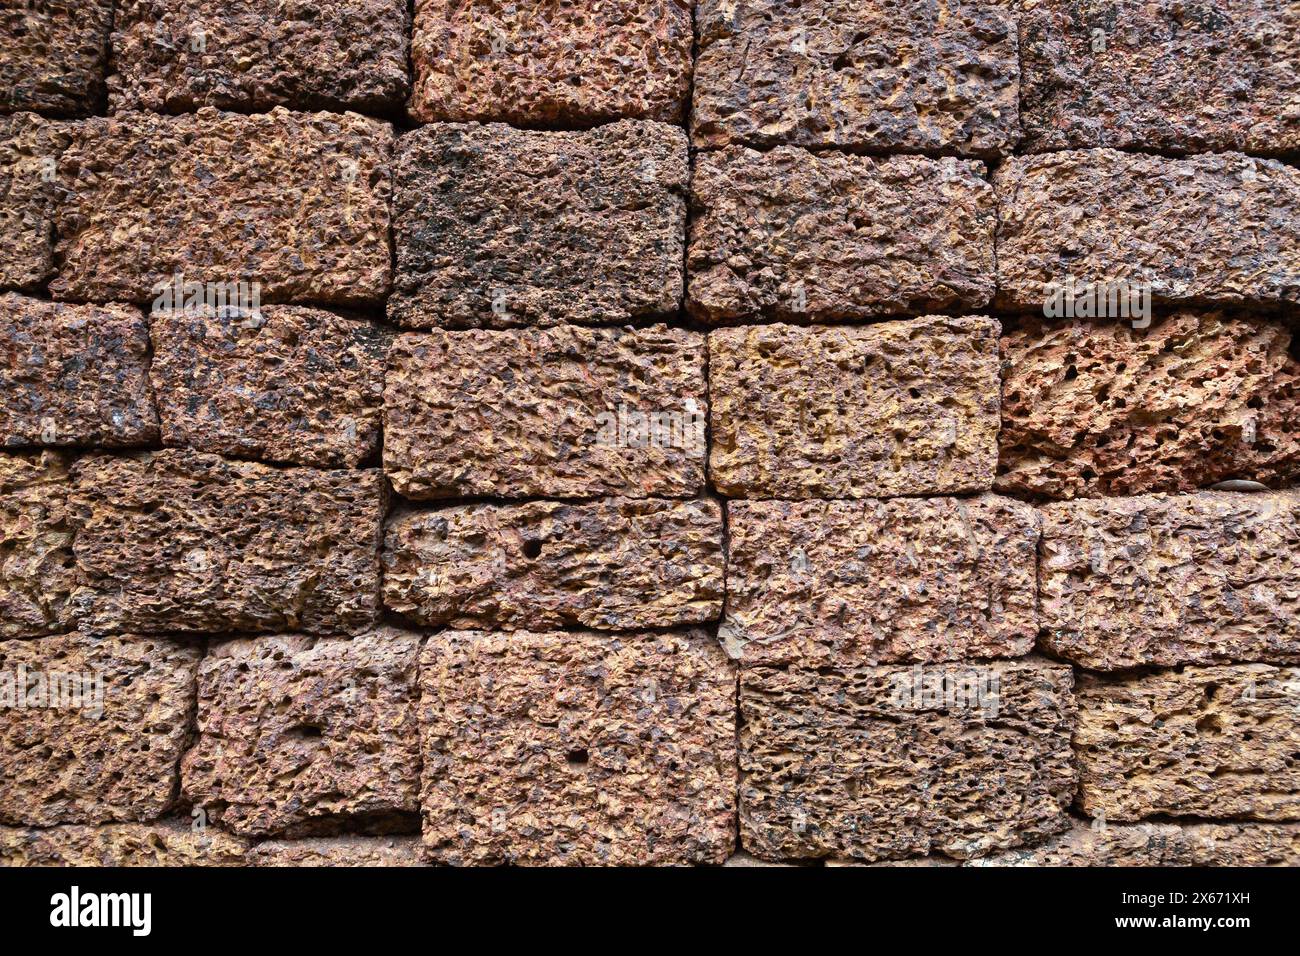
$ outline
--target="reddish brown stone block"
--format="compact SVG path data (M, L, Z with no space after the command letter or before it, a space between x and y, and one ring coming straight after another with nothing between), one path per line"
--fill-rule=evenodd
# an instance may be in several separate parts
M195 867L244 865L248 848L245 841L212 828L199 828L192 817L149 823L114 823L97 826L66 825L43 828L0 828L0 866L31 867Z
M99 108L103 94L109 33L113 17L113 0L13 0L0 13L0 112L27 110L58 116L91 114Z
M30 113L22 113L12 116L0 116L0 234L6 239L0 247L0 289L35 290L54 273L54 213L58 197L57 161L69 142L71 125L43 119ZM0 19L9 15L0 11Z
M1097 825L1081 825L1037 847L1015 850L980 860L971 860L967 866L984 866L1187 867L1300 866L1300 826L1260 824L1108 824L1104 826Z
M284 841L268 840L256 844L249 853L249 865L259 867L415 867L423 865L420 856L420 841L418 837L393 837L339 836Z
M0 639L35 637L68 629L70 622L68 599L75 585L72 557L73 526L68 515L69 476L67 459L55 453L45 452L38 455L0 454Z

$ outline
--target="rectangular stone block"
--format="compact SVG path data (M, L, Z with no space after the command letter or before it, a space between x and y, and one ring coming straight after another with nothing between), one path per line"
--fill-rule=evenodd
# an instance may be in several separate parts
M995 198L981 162L913 156L874 158L783 147L764 153L739 146L697 156L692 184L693 216L688 254L689 310L699 319L712 322L764 315L785 320L818 321L979 309L988 304L995 291L994 233L997 222Z
M1027 321L1004 335L999 474L994 486L1011 494L1063 499L1153 492L1192 491L1226 480L1244 479L1284 486L1300 478L1300 361L1290 353L1292 337L1285 325L1245 316L1179 311L1143 330L1123 321Z
M87 115L99 109L103 95L109 34L112 25L114 0L16 0L0 11L0 112L28 110L56 116Z
M611 630L666 627L715 621L721 614L724 582L723 525L720 505L712 499L685 501L612 498L590 503L534 502L515 506L471 505L399 514L387 526L383 555L385 607L422 626L548 630L569 627Z
M179 277L203 284L208 305L218 298L217 284L257 283L262 303L294 301L338 305L375 305L382 302L390 284L389 219L392 126L354 114L293 113L278 107L267 114L243 115L203 108L196 114L165 116L130 112L83 122L59 162L60 179L69 194L58 210L59 277L49 285L53 297L71 300L153 302Z
M54 273L54 215L58 197L57 163L70 138L71 124L45 120L29 112L0 117L0 233L6 240L0 247L0 289L35 290ZM0 24L11 13L0 12Z
M198 682L198 739L180 765L184 797L219 825L245 837L310 834L340 830L387 832L409 829L419 808L419 756L416 726L418 635L383 628L350 638L289 635L237 639L215 644L200 666Z
M1022 77L1021 99L1026 146L1034 152L1100 146L1128 149L1194 152L1241 150L1252 153L1281 154L1300 150L1300 8L1291 0L1211 0L1189 6L1176 0L1108 5L1081 4L1072 0L1040 0L1028 5L1021 19Z
M1186 496L1159 495L1056 503L1044 507L1039 581L1039 602L1044 646L1055 654L1093 670L1115 670L1144 665L1167 666L1241 661L1300 662L1300 490L1277 493L1208 492Z
M150 317L153 352L151 375L159 406L163 443L227 455L322 468L355 467L374 456L380 445L385 361L392 335L373 323L317 309L292 306L268 306L255 311L199 309L156 312Z
M1251 665L1193 667L1126 676L1082 675L1078 688L1079 720L1074 742L1080 773L1078 806L1087 816L1126 823L1154 816L1277 821L1300 820L1300 769L1293 756L1300 748L1300 668Z
M544 497L584 498L611 495L685 497L704 490L707 400L704 339L699 334L659 325L642 329L592 329L565 325L544 330L433 332L400 335L390 356L385 395L384 467L397 492L412 499L488 496L499 498Z
M623 118L680 122L691 85L693 29L691 0L605 0L596 4L521 4L499 0L416 0L412 56L416 84L409 112L418 120L501 121L520 126L589 126Z
M195 672L201 651L194 643L131 635L96 638L74 632L33 641L0 641L0 767L0 825L46 827L64 823L146 822L158 818L172 806L178 765L194 713Z
M284 841L270 840L257 843L249 852L249 865L257 867L415 867L424 865L420 856L421 845L419 837L337 836Z
M97 826L67 825L44 828L18 828L0 827L0 866L25 867L200 867L245 865L248 847L244 840L211 828L196 829L190 816L151 823L116 823Z
M112 111L139 110L168 113L190 112L204 106L244 112L264 111L274 107L387 113L400 109L409 87L406 65L408 20L406 0L331 0L327 3L286 5L278 0L123 0L118 5L113 38L115 72L107 80Z
M742 666L740 678L740 813L742 845L764 859L846 856L867 861L923 856L931 851L962 859L1037 841L1071 826L1067 811L1075 792L1075 775L1070 744L1075 718L1071 668L1033 659L996 663L866 667Z
M139 308L125 305L87 306L48 302L12 293L0 295L0 445L16 447L29 445L127 447L157 442L158 419L149 385L149 329Z
M1016 20L1004 2L894 3L871 1L851 3L820 0L795 4L780 0L737 3L732 0L703 0L696 9L700 40L693 101L693 142L702 148L727 145L833 147L861 150L927 152L993 157L1010 151L1018 138L1019 67Z
M379 610L379 546L387 503L385 482L378 469L353 472L274 467L181 450L127 457L89 456L74 466L71 508L75 528L77 587L69 605L80 627L86 630L199 633L294 631L331 634L357 632L375 623Z
M868 498L977 492L991 488L997 465L999 371L997 349L1000 324L986 317L932 317L857 327L750 326L717 330L709 334L710 423L711 427L710 477L715 487L726 496L745 498Z
M908 662L932 662L1020 656L1031 651L1037 634L1036 589L1039 519L1028 504L989 495L978 498L908 498L868 501L729 501L726 617L719 635L729 653L746 664L829 666Z
M421 657L420 731L423 760L424 848L431 861L450 864L603 865L722 864L735 847L735 671L715 643L705 632L608 635L592 633L499 633L446 631L429 637Z
M72 553L73 528L68 512L69 475L67 459L55 452L22 455L0 454L0 639L27 638L68 630L70 617L69 597L75 586Z
M1201 155L1180 159L1098 149L1009 158L992 176L999 200L998 256L998 304L1003 307L1041 311L1053 293L1052 284L1122 283L1139 293L1148 289L1154 304L1257 306L1275 308L1300 303L1300 169L1235 153Z
M682 300L688 149L683 130L662 124L627 120L580 132L527 131L498 124L435 124L404 135L398 142L393 213L397 274L388 314L396 324L409 328L503 328L526 325L613 324L676 313Z
M1015 867L1190 867L1300 866L1300 826L1260 824L1147 824L1093 826L1081 825L1037 847L1014 850L982 859L969 861L968 866Z

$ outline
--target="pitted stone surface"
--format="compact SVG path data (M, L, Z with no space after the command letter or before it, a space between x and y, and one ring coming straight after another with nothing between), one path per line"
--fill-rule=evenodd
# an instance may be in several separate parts
M1008 493L1056 498L1089 497L1165 491L1191 491L1226 480L1243 479L1286 486L1300 476L1300 361L1290 353L1292 335L1283 324L1213 313L1178 312L1142 331L1123 321L1029 321L1004 335L999 474L994 486Z
M54 274L54 214L58 197L58 160L70 139L72 124L47 120L30 113L20 113L12 116L0 116L0 234L6 239L0 246L0 289L34 290ZM0 22L12 13L0 11Z
M392 335L371 322L344 317L324 310L292 306L268 306L256 311L202 309L153 313L151 320L153 355L151 374L162 420L162 442L226 455L325 468L356 467L376 454L380 443L385 360Z
M738 143L758 147L788 144L811 147L954 153L990 157L1009 151L1018 138L1019 71L1016 18L996 3L959 1L944 4L825 0L791 4L783 0L736 3L731 0L703 0L696 10L701 44L696 65L692 123L694 144L706 147Z
M727 610L720 636L729 652L747 664L855 665L912 661L929 662L1022 656L1032 649L1037 633L1036 594L1038 519L1033 507L1010 499L986 496L978 498L908 498L868 501L734 501L728 503Z
M521 131L501 124L433 124L404 135L398 142L393 207L397 276L388 311L393 322L407 328L492 328L570 323L612 325L632 319L675 313L684 295L683 258L688 170L687 139L682 129L658 123L621 121L582 132Z
M717 330L709 334L710 422L710 476L716 488L729 497L768 498L864 498L973 492L990 489L997 465L998 395L997 321L981 317L930 317L859 327L754 326Z
M499 633L446 631L430 637L422 653L420 727L423 761L424 847L431 861L456 864L634 865L724 863L735 847L736 737L735 671L708 634L697 631L677 634L603 635L592 633Z
M420 856L420 841L418 837L386 837L341 836L282 841L270 840L257 843L249 852L249 865L261 867L414 867L423 865Z
M292 108L386 112L399 110L408 90L406 55L408 19L406 0L331 0L327 3L284 2L280 0L123 0L118 5L113 38L115 72L108 78L110 105L114 111L135 110L174 113L192 111L203 105L246 112L267 110L277 105Z
M0 709L0 824L43 827L66 823L148 822L171 808L179 760L193 721L195 676L201 649L193 643L134 635L98 638L74 633L27 641L0 641L0 693L14 701Z
M159 425L148 380L149 346L148 327L139 308L123 305L87 306L48 302L16 294L0 294L0 446L81 446L128 447L157 442Z
M410 113L418 120L503 121L518 126L589 125L624 118L680 122L691 84L693 31L691 0L604 0L595 4L519 3L496 0L416 0L411 54L416 78Z
M72 556L73 527L68 514L69 459L53 451L36 454L0 454L0 639L27 638L68 630L70 617L68 600L75 586Z
M360 828L381 832L406 828L418 810L419 764L416 724L418 636L383 628L354 637L262 636L216 643L200 666L198 685L198 741L183 759L181 771L184 796L217 823L242 836L292 835Z
M788 320L829 320L979 309L988 304L995 290L994 232L997 221L996 201L981 162L913 156L873 158L782 147L763 154L741 146L697 156L692 184L692 220L688 255L690 311L705 321L738 320L760 314Z
M1008 308L1041 310L1050 296L1049 284L1123 282L1135 289L1147 283L1155 303L1278 307L1300 303L1300 170L1276 161L1229 153L1201 155L1180 159L1095 149L1009 158L992 177L1000 201L997 255L999 305Z
M1300 866L1300 826L1260 824L1154 824L1108 825L1104 827L1082 825L1037 847L1009 851L982 859L969 861L968 866L1081 866L1090 867L1175 866Z
M96 826L66 825L47 828L0 828L0 866L52 867L196 867L245 865L246 841L212 828L195 829L195 820L186 817L149 824L125 823Z
M1066 812L1076 789L1070 738L1075 723L1071 668L1033 660L994 663L869 667L742 666L740 680L740 813L742 845L764 859L846 856L868 861L920 856L932 851L961 859L1038 841L1071 825ZM936 680L960 690L947 698L924 690Z
M391 353L385 391L385 469L398 494L414 499L485 496L582 498L609 495L685 497L703 491L707 408L704 338L696 333L659 326L643 329L592 329L568 326L539 330L433 332L399 336Z
M1214 819L1285 821L1300 819L1300 772L1293 755L1300 750L1300 668L1253 665L1194 667L1130 676L1081 675L1078 691L1079 719L1074 741L1080 772L1078 807L1087 815L1124 823L1152 816L1185 816Z
M471 505L401 514L388 524L383 557L385 607L423 626L549 629L575 627L614 630L664 627L712 622L721 614L724 582L721 506L710 498L688 501L612 498L589 503L537 502L515 506Z
M373 624L378 616L379 564L377 553L386 506L385 485L380 471L324 471L302 468L279 469L182 449L128 457L89 456L75 464L71 510L76 526L77 589L70 604L79 626L96 632L130 630L152 633L203 633L292 631L334 634L360 631Z
M172 283L176 275L197 283L259 283L261 302L293 301L343 305L372 305L382 302L390 283L389 221L391 126L356 114L293 113L278 107L267 114L241 115L208 108L183 116L124 113L79 124L72 144L63 154L58 169L68 197L57 209L59 276L49 287L56 298L84 301L154 302L160 283Z
M1081 4L1073 0L1040 0L1028 5L1021 18L1021 105L1026 147L1034 151L1101 146L1128 149L1199 152L1237 149L1257 154L1280 154L1300 150L1300 8L1291 0L1213 0L1189 5L1179 0L1117 4Z
M87 115L98 110L103 95L109 34L113 17L114 0L23 0L8 4L0 13L0 113L27 110L58 116Z

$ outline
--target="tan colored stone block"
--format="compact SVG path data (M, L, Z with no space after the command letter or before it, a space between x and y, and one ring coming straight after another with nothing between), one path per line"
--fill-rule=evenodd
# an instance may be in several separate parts
M73 526L68 513L69 474L67 458L53 451L26 455L0 454L0 639L35 637L68 629L70 622L69 596L75 587L72 553Z

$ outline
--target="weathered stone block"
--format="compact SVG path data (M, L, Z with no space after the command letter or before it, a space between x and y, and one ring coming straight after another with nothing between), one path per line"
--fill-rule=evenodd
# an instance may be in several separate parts
M464 3L453 0L416 0L412 56L416 82L410 111L417 120L502 121L521 126L588 125L624 118L679 122L691 88L693 32L690 0L609 0L596 4L525 4L487 0Z
M215 300L215 284L258 283L261 302L303 301L342 305L373 305L382 301L390 284L389 219L391 126L355 114L293 113L278 107L267 114L243 115L207 109L179 117L130 112L83 122L59 162L60 178L70 193L58 211L58 251L63 266L49 288L56 299L153 302L176 277L209 285L205 291Z
M124 305L88 306L53 303L16 294L0 295L0 445L23 445L128 447L157 441L158 420L149 386L149 338L147 325L139 309Z
M189 446L208 452L316 467L356 467L376 453L380 444L385 362L391 334L371 323L316 309L291 306L269 306L256 311L204 309L153 313L151 323L154 353L151 374L159 405L163 444Z
M992 177L1000 202L998 236L998 302L1002 307L1041 310L1051 295L1050 284L1122 282L1139 291L1146 285L1155 303L1277 306L1300 302L1300 169L1235 153L1209 154L1180 159L1096 149L1009 158Z
M285 841L269 840L256 844L249 853L249 865L260 867L414 867L423 865L420 855L421 844L419 837L375 837L339 836Z
M1043 533L1039 571L1039 603L1045 648L1091 670L1113 670L1137 666L1244 661L1300 662L1300 491L1251 494L1210 492L1187 496L1148 496L1056 503L1043 508Z
M8 4L0 14L0 112L30 110L51 115L85 115L98 110L103 94L109 33L113 16L113 0L25 0Z
M219 824L242 836L291 835L346 829L386 832L409 828L418 809L419 763L416 723L419 636L384 628L349 638L290 635L238 639L216 644L200 665L198 687L198 742L184 757L181 769L184 796Z
M34 867L175 867L243 866L248 847L244 840L211 828L195 829L193 820L187 817L148 824L125 823L96 826L66 825L47 828L0 828L0 866Z
M692 185L693 217L688 255L689 307L694 315L708 321L739 319L761 314L789 320L833 320L982 308L995 292L994 235L997 205L982 162L903 156L882 159L781 147L765 154L739 146L697 156Z
M698 334L659 325L643 329L590 329L565 325L544 330L433 332L399 336L391 353L385 392L385 469L399 494L416 499L483 496L506 498L551 496L573 498L613 495L683 497L704 489L707 400L704 339Z
M0 639L35 637L69 628L68 598L75 586L72 558L73 529L68 513L69 476L67 459L51 451L35 455L0 454Z
M57 184L58 160L70 139L70 124L46 120L28 112L10 116L0 116L0 233L6 240L0 247L0 289L34 290L54 273L54 212L58 201ZM0 12L0 24L12 13Z
M515 506L473 505L401 514L387 525L383 558L385 606L392 611L424 626L550 629L572 627L618 630L706 623L721 615L724 581L721 506L712 499L677 501L615 498L588 503L536 502Z
M378 469L355 472L273 467L180 450L129 457L87 456L75 465L71 509L76 528L77 588L70 605L80 627L96 631L211 633L303 630L312 633L356 632L374 624L378 614L379 570L378 549L386 507L386 485Z
M964 858L1032 842L1067 828L1076 783L1070 743L1075 717L1070 668L1031 658L1025 661L904 667L743 665L740 677L740 811L742 844L751 852L765 859L846 856L871 861L939 853Z
M455 864L644 865L701 863L722 864L735 847L735 672L713 640L705 633L627 635L447 632L430 637L422 653L420 727L423 756L424 846L432 861Z
M521 131L502 125L438 124L417 129L398 140L393 218L398 271L388 316L407 328L507 327L525 325L614 324L637 318L675 313L682 300L688 149L684 131L660 123L621 121L584 132Z
M1078 826L1038 847L1013 850L983 859L969 861L968 866L999 867L1003 866L1166 867L1208 866L1221 867L1300 865L1300 826L1260 824L1157 824L1109 825L1104 827Z
M1214 313L1177 312L1144 331L1123 322L1028 322L1006 334L1002 340L1003 368L999 474L994 487L1011 493L1060 498L1193 490L1233 478L1288 485L1300 474L1300 362L1290 354L1291 335L1284 325Z
M729 0L705 0L696 9L700 41L693 102L693 139L697 146L723 146L734 143L756 146L792 145L877 150L944 152L990 157L1009 151L1018 138L1019 74L1016 20L1009 11L987 2L920 3L842 2L819 0L793 5L783 0L762 0L738 4Z
M1036 596L1038 518L1031 505L989 495L981 498L905 498L883 501L734 501L728 503L727 614L720 635L729 653L747 664L797 663L810 666L943 661L1024 655L1032 649L1037 633Z
M145 822L157 818L172 806L178 762L193 720L195 675L200 649L195 645L135 635L99 638L75 633L28 641L0 641L0 767L0 824L45 827L63 823Z
M800 327L772 325L722 329L709 334L710 419L711 427L710 476L717 490L731 497L814 498L867 498L983 491L991 488L997 464L999 370L997 352L998 322L987 318L928 317L861 327Z
M1193 667L1134 676L1081 675L1078 692L1079 720L1074 742L1080 771L1078 807L1091 817L1123 822L1159 815L1280 821L1300 819L1300 769L1293 756L1300 748L1300 668L1253 665Z
M1292 0L1211 0L1189 6L1176 0L1108 5L1079 3L1074 0L1040 0L1028 6L1021 20L1022 70L1021 100L1027 148L1037 151L1100 146L1119 148L1197 152L1234 149L1254 153L1278 154L1300 150L1300 10Z
M123 0L117 12L113 37L115 72L108 79L110 104L115 112L135 109L179 114L205 106L249 112L284 106L291 108L383 112L399 110L409 87L406 62L408 17L405 0L331 0L327 3L285 3L278 0Z

